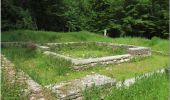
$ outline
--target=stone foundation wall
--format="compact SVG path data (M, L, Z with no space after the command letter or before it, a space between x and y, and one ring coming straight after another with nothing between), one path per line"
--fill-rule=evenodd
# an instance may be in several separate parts
M43 51L44 51L44 54L48 55L52 55L54 56L63 58L72 62L73 69L78 70L86 68L91 67L97 64L114 64L126 62L130 60L134 57L141 56L150 56L151 54L151 49L146 47L142 47L130 45L122 44L116 44L104 42L77 42L59 43L47 43L43 44L44 46L37 44L22 42L24 43L16 42L2 42L1 45L5 47L11 46L15 46L20 47L18 46L31 48L33 49L38 48ZM126 49L128 53L123 55L111 56L101 57L97 58L81 59L72 58L64 55L58 54L54 52L50 52L51 48L56 47L60 47L60 48L68 45L77 46L86 45L88 44L92 44L100 46L107 46L113 48L117 47L124 48Z
M73 63L72 68L75 70L85 69L91 67L92 67L98 64L116 64L126 62L132 59L133 57L129 54L120 55L114 56L110 56L97 58L81 59L76 59L62 55L52 52L48 51L45 51L44 54L49 55L50 55L63 58L64 59L71 61L72 65Z
M120 44L116 44L104 42L70 42L66 43L47 43L44 45L48 46L44 48L50 47L48 48L59 47L63 47L69 45L75 46L79 46L83 45L92 44L100 46L107 46L113 48L119 47L122 48L126 49L128 53L123 55L111 56L101 57L97 58L81 59L77 59L69 57L52 52L48 51L45 51L45 54L50 55L51 55L63 58L72 62L73 66L72 64L74 70L79 70L86 69L86 68L95 66L97 64L114 64L126 62L130 60L134 57L141 56L149 56L151 55L151 51L150 48L145 47L141 47L132 45Z
M142 47L137 47L135 48L130 48L128 49L128 53L132 55L133 56L150 56L151 54L151 49L150 48Z
M133 56L144 56L142 55L147 56L147 55L150 56L151 54L151 49L147 47L143 47L131 45L122 44L118 44L103 42L70 42L66 43L48 43L44 44L47 45L49 47L60 47L68 45L79 46L89 44L94 44L100 46L107 46L113 48L119 47L121 48L125 48L128 52L130 54Z
M73 69L75 70L86 69L90 67L92 67L98 64L116 64L120 63L127 62L132 59L132 56L128 54L123 55L114 56L104 57L98 58L88 59L80 60L76 62L74 62Z

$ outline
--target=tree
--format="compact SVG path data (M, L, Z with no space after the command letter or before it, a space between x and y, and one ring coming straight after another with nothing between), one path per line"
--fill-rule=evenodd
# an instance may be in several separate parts
M28 10L29 9L24 9L21 7L17 5L15 5L15 0L2 0L2 16L1 21L2 19L2 25L1 27L2 31L8 30L11 29L34 29L37 27L35 27L31 16Z

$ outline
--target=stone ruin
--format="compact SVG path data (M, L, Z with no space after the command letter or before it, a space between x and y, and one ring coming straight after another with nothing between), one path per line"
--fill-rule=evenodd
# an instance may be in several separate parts
M102 42L95 42L96 45L100 45L107 46L112 48L117 47L125 48L126 49L128 53L127 54L112 56L100 57L96 58L82 59L77 59L73 58L53 52L50 51L50 47L54 46L71 45L82 45L90 42L78 42L60 43L48 43L40 45L39 44L27 43L19 43L15 42L17 43L1 43L2 46L10 46L14 45L24 47L38 48L42 50L46 55L50 55L63 58L72 62L72 65L73 69L78 70L89 67L89 66L93 66L99 63L102 64L108 64L112 63L114 64L119 63L126 62L132 59L137 57L141 57L150 56L151 54L151 50L150 48L137 46L121 44L117 44ZM96 86L117 86L121 85L119 81L118 83L117 80L111 78L103 75L97 74L88 75L84 77L77 79L69 81L67 81L55 84L52 84L45 86L48 90L49 89L57 95L58 99L63 100L83 100L82 91L86 89L86 88L90 88L95 85ZM132 83L134 82L134 78L132 81L127 80L127 84Z
M93 86L107 86L109 87L115 85L116 82L117 81L109 77L103 75L97 74L93 74L95 75L88 75L82 78L73 80L71 81L64 82L57 84L52 84L45 87L52 90L52 92L53 92L57 94L58 98L60 98L62 100L70 100L75 99L77 100L79 98L80 100L84 99L82 98L82 94L81 92L86 89L89 88L91 88Z
M75 70L79 70L84 69L86 68L95 66L97 64L115 64L129 61L130 60L133 58L140 57L138 56L143 57L152 55L151 54L151 49L147 47L143 47L131 45L120 44L116 44L104 42L69 42L67 43L49 43L43 44L46 46L42 46L38 45L36 46L45 52L43 53L47 55L52 55L58 57L71 61L72 65L72 68ZM109 56L94 58L82 59L78 59L70 57L63 55L50 51L50 47L59 46L61 47L63 45L83 45L88 43L94 43L99 46L107 46L111 48L120 47L120 48L124 48L126 49L128 53L126 54L119 55L113 56Z

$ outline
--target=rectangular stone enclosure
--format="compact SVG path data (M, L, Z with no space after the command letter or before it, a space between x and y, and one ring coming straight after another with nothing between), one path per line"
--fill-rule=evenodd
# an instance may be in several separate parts
M65 43L50 43L42 44L45 46L36 45L38 48L44 51L44 54L49 55L50 55L63 58L67 60L71 61L73 69L78 70L83 69L88 67L93 66L97 64L108 64L112 63L114 64L119 63L126 62L130 60L135 57L139 57L150 56L151 54L151 49L147 47L143 47L131 45L121 44L117 44L102 42L69 42ZM81 46L82 45L91 44L89 43L93 43L93 45L95 44L97 46L103 46L113 48L117 48L117 47L126 49L128 53L119 55L112 56L108 56L93 58L80 59L67 56L63 54L55 53L57 52L52 52L51 49L53 47L58 47L62 48L62 46L73 46L73 47L77 45Z

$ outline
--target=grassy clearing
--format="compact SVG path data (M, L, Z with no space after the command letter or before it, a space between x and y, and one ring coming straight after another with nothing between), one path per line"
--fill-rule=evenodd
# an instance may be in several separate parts
M133 85L128 88L124 87L118 88L113 87L109 89L105 89L96 87L94 86L93 88L86 90L83 92L85 99L90 100L100 100L102 97L105 100L167 100L168 98L168 91L169 89L167 88L169 84L169 81L168 74L166 73L162 74L155 74L152 76L148 78L144 78L140 80L139 80Z
M169 44L168 40L165 40L154 37L152 40L150 40L143 38L130 37L120 38L115 38L103 37L103 36L88 32L84 31L78 32L68 32L64 33L60 32L50 32L40 31L22 30L15 30L17 31L12 31L2 32L1 37L2 35L2 41L18 41L35 42L39 43L50 42L73 42L88 41L92 41L109 42L117 43L128 44L141 46L145 46L150 47L154 50L156 50L163 51L164 53L168 53L169 49L168 44Z
M51 50L53 51L63 55L69 56L75 58L93 58L106 56L110 56L119 55L127 53L127 50L126 50L122 48L113 48L105 46L98 46L94 43L90 43L92 44L75 45L65 45L56 47Z
M11 47L9 48L2 48L2 53L8 57L16 66L16 67L21 69L32 77L36 81L42 85L48 85L53 83L57 83L63 81L71 80L82 77L88 74L92 74L97 73L121 80L143 74L144 73L153 71L162 68L167 67L168 63L168 56L158 55L160 54L153 53L151 57L141 58L135 59L130 62L116 65L96 65L96 67L77 72L70 69L71 63L62 59L43 55L40 51L36 50L35 51L27 48L21 48ZM168 54L168 40L158 39L160 38L154 38L150 40L142 38L127 37L125 38L110 38L87 32L73 32L65 33L47 32L41 31L19 30L16 31L10 31L2 33L2 41L21 41L41 43L48 42L73 42L88 41L93 42L91 41L109 42L135 45L151 47L153 51L154 50L158 50ZM107 89L92 88L91 90L87 90L85 94L85 98L92 100L98 100L102 97L105 97L105 100L132 100L136 99L152 100L154 99L163 100L167 99L167 87L168 81L165 75L158 75L153 77L145 79L136 83L136 84L132 86L128 89L124 88L118 89L115 88ZM94 50L89 50L83 49L78 51L78 48L74 48L71 51L69 47L62 53L72 54L77 57L82 57L82 53L86 52L90 52L90 57L93 52L97 53L97 55L91 57L106 55L105 52ZM6 83L1 86L2 91L2 95L6 95L7 98L11 94L17 95L20 92L16 91L8 92L6 91L13 90L17 90L21 88L15 87L11 87L14 85L8 86ZM89 57L88 53L85 57ZM2 77L2 83L3 81L3 76Z
M97 73L103 74L120 80L142 74L143 73L148 72L159 69L165 67L168 63L168 58L169 57L156 54L154 54L150 57L149 57L142 59L138 59L131 61L133 62L124 63L117 65L97 65L96 67L87 69L88 70L83 70L78 72L71 70L71 66L70 62L63 60L64 59L55 58L48 56L43 55L42 53L36 50L36 51L30 49L24 48L16 48L12 47L10 48L2 48L2 53L6 55L17 67L22 69L23 70L28 74L35 80L42 85L48 85L52 83L56 83L58 82L70 80L82 77L88 74Z

